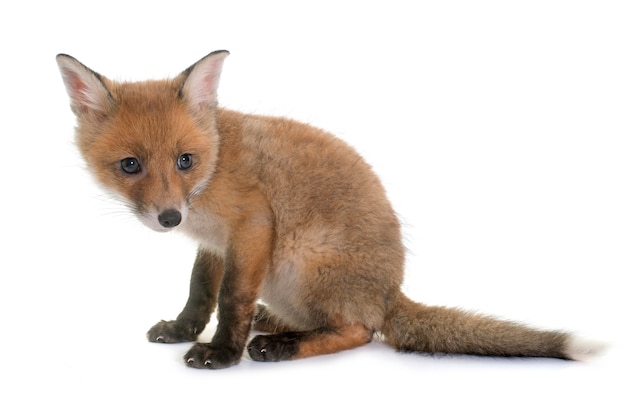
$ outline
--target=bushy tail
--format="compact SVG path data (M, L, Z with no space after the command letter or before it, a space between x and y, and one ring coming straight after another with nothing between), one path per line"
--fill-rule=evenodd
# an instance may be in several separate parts
M599 345L585 342L565 332L536 330L520 324L479 315L451 308L427 306L413 301L400 292L390 304L385 323L382 331L385 342L402 351L498 356L551 357L565 359L581 360L595 353Z

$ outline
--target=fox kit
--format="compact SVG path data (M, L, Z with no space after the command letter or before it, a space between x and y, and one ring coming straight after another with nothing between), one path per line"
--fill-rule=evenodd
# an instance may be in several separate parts
M239 362L246 347L250 358L257 361L281 361L332 353L366 344L378 333L381 339L398 350L416 352L581 359L593 353L595 346L564 332L544 331L451 308L427 306L411 300L401 292L404 263L404 251L399 222L375 173L351 147L322 130L286 119L243 114L217 107L217 88L226 51L212 52L171 80L121 83L110 80L65 54L56 57L77 120L76 143L91 172L104 187L118 194L144 224L155 231L181 231L199 242L187 303L175 320L156 323L147 334L149 341L167 343L196 341L217 306L218 327L210 343L197 343L185 354L186 365L197 368L226 368ZM248 342L251 328L262 332Z

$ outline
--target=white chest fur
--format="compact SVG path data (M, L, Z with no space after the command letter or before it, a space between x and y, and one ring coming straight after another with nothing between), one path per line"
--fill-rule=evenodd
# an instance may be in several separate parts
M224 256L226 252L228 237L228 230L225 224L217 217L209 213L201 211L197 211L190 209L188 217L180 227L181 231L200 243L201 247L220 255Z

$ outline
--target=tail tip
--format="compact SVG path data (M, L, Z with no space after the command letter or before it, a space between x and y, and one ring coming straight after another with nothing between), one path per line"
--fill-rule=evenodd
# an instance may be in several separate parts
M593 340L575 335L571 335L566 342L565 347L565 354L569 359L583 362L598 356L604 352L607 347L605 343L595 340Z

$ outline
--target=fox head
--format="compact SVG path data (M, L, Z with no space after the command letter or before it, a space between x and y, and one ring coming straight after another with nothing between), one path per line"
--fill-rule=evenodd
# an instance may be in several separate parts
M208 185L216 168L219 145L219 137L216 127L217 89L224 59L228 56L228 51L216 51L206 56L174 78L168 80L121 83L110 80L87 67L71 56L61 54L56 57L77 123L75 136L77 145L90 171L103 186L122 198L145 225L157 231L167 231L184 222L194 198Z

